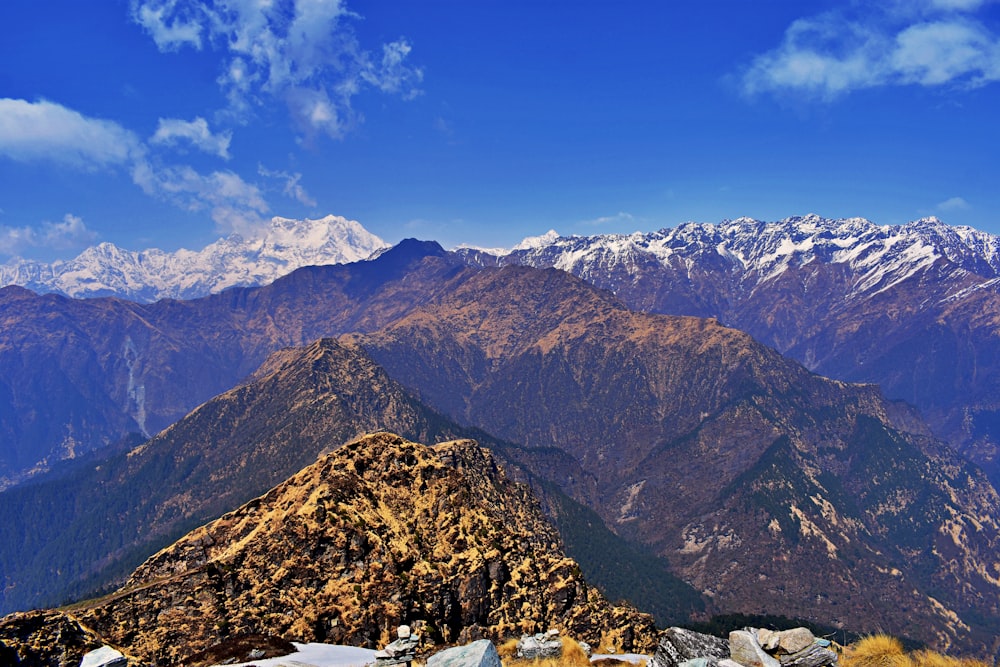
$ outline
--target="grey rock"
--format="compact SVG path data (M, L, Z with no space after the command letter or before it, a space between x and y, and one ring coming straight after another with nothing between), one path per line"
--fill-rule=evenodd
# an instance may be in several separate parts
M408 637L402 637L390 643L383 649L375 654L377 667L411 662L414 658L415 651L419 641L419 638L407 636Z
M687 660L681 663L679 667L717 667L718 662L715 658L703 657L698 657Z
M809 647L814 643L816 638L811 631L803 627L783 631L778 633L778 645L779 653L793 654L803 650Z
M670 627L661 634L656 651L650 663L650 667L677 667L687 661L698 658L713 658L717 660L729 657L729 644L724 639L677 627Z
M818 643L813 643L801 650L794 653L780 656L780 662L783 667L823 667L837 664L839 655L835 652L822 646Z
M730 633L729 640L730 657L745 667L781 667L781 663L764 651L757 639L756 633L746 630L738 630Z
M494 645L488 639L482 639L463 646L446 649L431 656L426 663L426 667L502 667L499 655Z
M756 635L759 643L764 650L768 652L773 653L778 647L780 639L780 633L769 629L756 629Z
M524 659L529 660L533 659L558 658L562 656L562 643L557 633L552 635L551 631L548 633L542 633L531 636L527 635L521 637L517 644L516 655L519 659Z
M124 667L127 663L127 659L122 653L109 646L106 645L85 654L80 663L80 667Z

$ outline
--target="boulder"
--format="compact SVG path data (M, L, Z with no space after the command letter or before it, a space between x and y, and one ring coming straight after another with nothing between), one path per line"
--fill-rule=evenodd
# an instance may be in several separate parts
M780 632L764 628L763 628L755 630L758 642L764 650L772 654L778 647L780 639Z
M724 639L710 635L706 635L682 628L676 627L670 627L661 634L656 651L650 663L650 667L678 667L684 662L699 658L712 658L716 661L730 656L729 645Z
M463 646L446 649L433 655L427 660L426 667L502 667L499 655L494 645L488 639L482 639Z
M838 654L816 642L794 653L780 655L779 658L782 667L824 667L830 665L836 665L838 661Z
M777 653L782 654L792 654L803 650L809 647L815 643L816 639L812 632L808 628L800 627L778 632L778 640Z
M123 667L128 664L126 657L119 651L109 646L105 645L85 654L80 663L80 667Z
M562 643L558 635L558 631L550 630L549 632L536 634L532 636L526 635L521 637L517 644L516 651L516 657L524 660L551 658L559 658L562 654Z
M729 649L731 658L745 667L781 667L781 662L765 652L758 641L756 633L748 630L737 630L731 632L729 636Z

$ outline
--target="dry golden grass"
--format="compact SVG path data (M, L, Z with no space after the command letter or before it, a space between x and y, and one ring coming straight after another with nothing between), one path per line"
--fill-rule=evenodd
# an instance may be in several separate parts
M898 639L884 634L877 634L865 637L846 648L840 662L840 667L989 667L988 663L976 659L950 657L937 652L925 649L907 653Z
M497 648L504 667L590 667L590 661L586 654L577 642L569 638L561 637L562 649L562 656L557 659L550 658L546 659L526 660L518 659L516 655L517 639L509 639Z

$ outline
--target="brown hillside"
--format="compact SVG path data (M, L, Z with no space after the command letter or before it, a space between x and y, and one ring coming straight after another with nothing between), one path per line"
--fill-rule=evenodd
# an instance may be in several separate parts
M558 535L541 515L527 488L507 480L492 456L471 441L456 441L429 448L383 432L350 443L323 457L265 495L187 535L143 564L120 591L74 613L108 640L145 659L174 663L222 638L247 633L275 634L300 641L324 641L373 647L385 643L400 622L425 626L431 642L457 642L481 636L497 638L559 627L596 645L608 640L623 648L651 649L655 632L649 617L611 607L594 588L587 587L576 564L561 553Z

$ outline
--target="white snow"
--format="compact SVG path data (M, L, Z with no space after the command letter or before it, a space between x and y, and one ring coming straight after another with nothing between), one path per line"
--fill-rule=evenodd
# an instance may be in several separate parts
M317 643L302 644L293 642L298 651L282 657L253 660L234 664L226 667L248 667L252 665L259 667L362 667L375 663L375 650L346 646Z
M329 214L325 218L298 220L276 217L254 238L246 238L236 235L221 239L198 251L183 249L170 253L154 248L136 252L122 249L105 242L87 249L73 260L48 264L19 260L0 266L0 286L18 284L40 292L57 292L74 297L113 295L146 302L164 298L195 298L236 286L262 285L304 266L345 263L361 260L388 246L383 240L367 231L358 222Z
M555 230L550 229L547 233L539 236L526 237L519 243L512 248L512 251L521 250L529 250L538 249L550 245L561 237Z

